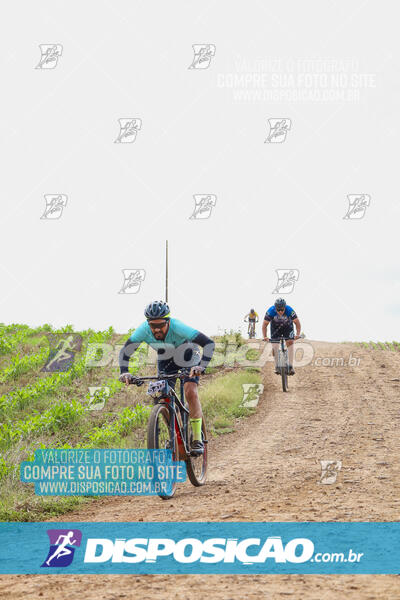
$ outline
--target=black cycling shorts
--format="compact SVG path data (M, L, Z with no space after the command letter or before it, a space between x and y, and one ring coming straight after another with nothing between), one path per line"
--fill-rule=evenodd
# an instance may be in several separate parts
M164 360L158 358L158 369L159 375L173 373L179 371L180 368L198 365L201 361L201 356L196 344L189 346L184 350L183 359L184 363L180 366L175 363L174 357ZM184 383L189 382L199 383L199 376L192 377L186 376L182 379ZM177 380L176 378L174 379L168 379L169 384L174 388Z
M271 321L271 334L270 339L279 339L283 335L284 338L294 338L294 330L293 323L276 324L274 321Z
M159 375L173 373L178 371L180 367L176 365L172 359L168 359L170 360L164 361L158 360L158 371ZM193 382L197 384L199 383L199 376L191 377L185 376L183 380L184 383L189 382ZM175 383L176 385L177 378L172 379L168 379L168 382L171 387L175 388Z

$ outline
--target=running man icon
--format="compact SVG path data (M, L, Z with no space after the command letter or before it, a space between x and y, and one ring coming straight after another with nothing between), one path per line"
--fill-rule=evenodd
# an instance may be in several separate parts
M75 548L72 546L80 546L82 535L81 530L46 530L50 540L50 548L44 563L40 566L45 567L65 567L71 564L74 556Z
M63 556L71 554L73 552L67 547L67 543L72 545L77 542L73 539L73 531L69 531L67 535L60 535L56 542L56 545L59 544L56 550L48 560L46 560L46 563L49 567L51 561L58 556L60 558ZM60 543L61 538L64 540Z
M55 354L52 359L48 362L46 366L48 370L51 370L50 366L54 363L68 359L70 359L71 355L68 351L74 349L74 345L73 336L71 334L69 337L60 341L60 346Z
M49 334L48 338L50 350L48 359L46 363L42 368L42 372L53 372L68 371L71 367L74 361L75 354L81 350L82 342L82 337L78 334L73 333L66 336L63 334Z

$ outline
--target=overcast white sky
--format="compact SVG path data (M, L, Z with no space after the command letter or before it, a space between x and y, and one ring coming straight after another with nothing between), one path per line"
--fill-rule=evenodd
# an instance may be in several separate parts
M1 21L2 109L0 113L1 151L0 321L61 325L72 322L76 328L105 328L112 324L119 332L142 323L145 303L164 296L164 255L166 238L170 245L170 303L172 315L212 336L221 328L237 328L252 305L261 316L273 302L278 269L299 269L299 278L292 292L283 296L297 311L307 337L324 341L400 339L398 154L399 102L398 4L386 2L383 22L382 7L378 2L242 2L146 1L78 2L8 3L8 17ZM123 282L122 269L145 269L146 276L137 294L118 294ZM138 118L143 122L134 143L113 143L119 134L119 118ZM65 194L69 199L59 219L42 219L46 194ZM38 44L61 44L62 52L54 69L35 69L41 56ZM194 56L192 44L214 43L216 51L206 69L189 69ZM349 194L368 194L371 200L362 219L345 219ZM195 194L213 194L217 199L208 219L191 219ZM264 143L269 133L268 119L290 119L291 126L283 143ZM309 94L299 100L298 91Z

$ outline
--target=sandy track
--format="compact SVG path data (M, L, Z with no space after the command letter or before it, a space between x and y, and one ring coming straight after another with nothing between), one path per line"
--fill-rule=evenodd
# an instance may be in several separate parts
M297 369L296 376L289 379L290 392L283 395L279 379L272 371L272 364L268 363L263 372L265 391L255 414L239 423L235 432L210 442L210 465L208 485L195 489L188 482L180 487L174 499L165 502L156 497L107 498L63 517L64 521L330 521L398 521L400 513L399 438L400 400L399 353L381 350L369 351L350 344L312 342L316 356L348 359L350 353L360 358L359 366L309 366ZM204 580L199 576L49 576L4 576L0 578L0 598L97 598L110 599L138 597L170 599L202 598L208 594L215 598L302 598L319 599L344 597L362 599L400 598L400 580L398 576L207 576ZM342 468L334 485L319 484L321 468L319 460L342 460ZM167 592L174 580L174 593Z

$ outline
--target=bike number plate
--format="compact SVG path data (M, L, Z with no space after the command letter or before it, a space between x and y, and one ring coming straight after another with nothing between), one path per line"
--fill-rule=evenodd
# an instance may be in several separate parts
M147 394L153 397L155 397L165 392L166 394L166 381L164 380L160 380L158 381L150 382L148 387Z

